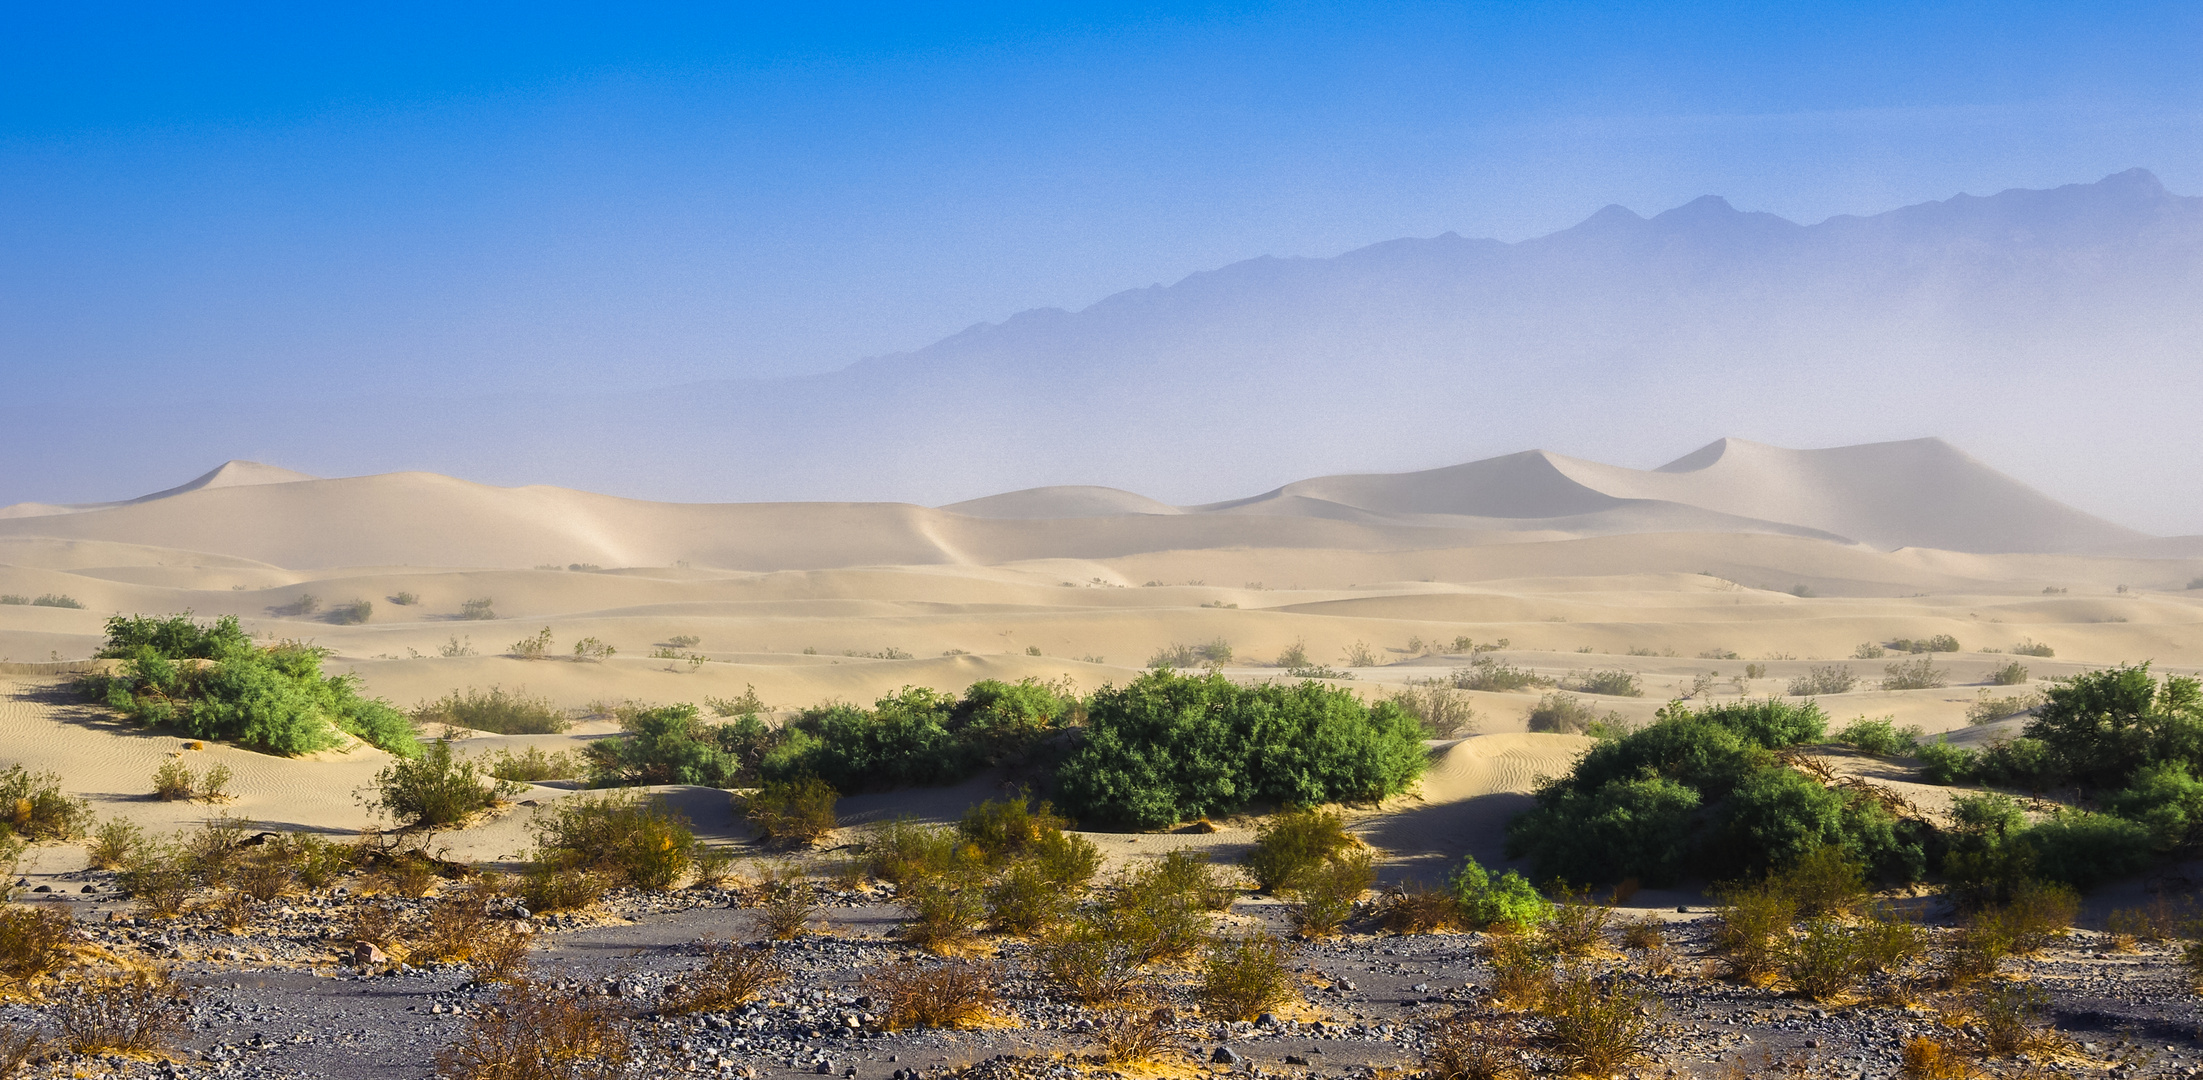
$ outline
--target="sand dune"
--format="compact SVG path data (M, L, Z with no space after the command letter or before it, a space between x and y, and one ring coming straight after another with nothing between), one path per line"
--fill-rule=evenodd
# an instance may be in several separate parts
M1629 722L1646 722L1672 696L1776 695L1814 667L1850 667L1859 687L1820 700L1837 724L1880 715L1973 744L2014 726L1969 727L1964 716L1989 679L2022 640L2052 646L2055 657L2020 657L2034 680L2124 661L2203 669L2203 557L2142 557L2148 545L2054 506L1935 442L1798 452L1727 441L1659 470L1634 472L1539 453L1398 477L1324 477L1241 503L1176 509L1108 488L1034 489L939 509L897 504L666 505L546 487L500 489L422 472L327 480L236 464L140 501L0 520L0 597L67 596L81 607L0 603L0 762L56 770L100 807L166 830L203 820L208 807L146 800L151 772L181 741L121 727L66 694L67 672L37 662L88 657L112 613L232 614L263 638L309 640L333 650L328 666L403 707L467 688L507 687L574 709L629 700L655 705L756 692L777 708L872 699L915 684L957 691L979 679L1063 679L1082 691L1135 678L1157 651L1174 643L1228 643L1232 679L1287 678L1271 661L1293 647L1352 676L1336 684L1373 698L1467 665L1453 642L1508 643L1491 656L1558 681L1613 668L1636 674L1644 695L1593 699ZM1465 853L1500 860L1502 827L1541 775L1564 770L1583 740L1525 731L1541 692L1471 693L1478 735L1439 748L1419 797L1356 813L1357 829L1393 854L1388 876L1436 880ZM259 821L342 833L370 823L355 796L385 759L370 749L295 762L220 747L194 753L232 765L240 798L226 809ZM1851 659L1861 642L1952 634L1965 651L1932 657L1947 686L1906 692L1875 689L1889 659ZM1000 786L986 777L955 789L852 798L852 821L906 813L947 821ZM1211 833L1102 837L1113 860L1191 845L1232 858L1252 840L1250 820ZM447 840L461 857L502 858L524 847L534 807ZM733 843L744 836L721 792L669 788L708 836ZM600 721L566 736L466 738L469 754L532 745L563 748L610 730ZM548 627L558 660L519 660L510 644ZM564 655L583 636L616 646L612 659L585 664ZM359 599L372 605L364 624L333 622L328 610ZM461 618L466 602L486 599L488 618ZM1929 535L1948 546L1881 550ZM567 794L544 786L529 797L542 805ZM2126 554L2044 549L2104 544Z

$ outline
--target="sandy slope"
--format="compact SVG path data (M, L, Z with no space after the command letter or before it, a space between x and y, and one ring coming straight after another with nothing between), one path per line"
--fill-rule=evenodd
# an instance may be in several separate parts
M979 679L1063 679L1083 690L1134 679L1152 654L1171 643L1229 642L1234 679L1283 678L1269 661L1296 643L1327 665L1367 651L1344 686L1370 696L1450 674L1470 658L1437 650L1458 638L1509 643L1493 656L1557 679L1616 667L1638 675L1645 695L1596 702L1637 723L1710 673L1716 697L1776 693L1815 666L1850 666L1861 688L1821 701L1838 723L1876 715L1976 742L2004 729L1966 729L1964 710L2021 639L2050 644L2057 656L2022 660L2037 678L2144 659L2178 671L2203 667L2203 559L1877 549L1800 533L1936 525L1938 511L1875 494L1874 474L1948 467L1977 493L2000 490L1942 447L1890 443L1871 454L1781 451L1731 441L1652 473L1626 475L1548 457L1527 463L1580 489L1519 490L1517 532L1460 527L1461 511L1498 504L1446 503L1431 476L1313 480L1289 497L1351 511L1160 507L1107 489L1046 489L1000 496L957 512L891 504L671 506L547 488L498 489L422 473L328 481L232 466L156 499L0 522L0 595L75 597L82 609L0 604L0 673L0 760L56 771L100 808L173 830L205 817L208 807L147 801L151 772L179 740L117 727L60 691L65 675L21 664L89 656L111 613L235 614L257 635L315 640L372 692L406 706L472 686L521 689L572 709L603 702L692 702L754 690L776 707L869 700L912 684L957 690ZM1502 826L1541 773L1563 772L1582 740L1524 731L1538 692L1471 694L1480 735L1440 748L1420 796L1361 814L1358 827L1393 854L1391 873L1434 879L1465 852L1496 862ZM192 756L231 764L240 798L226 809L259 821L349 834L370 820L354 796L384 761L370 748L320 761L284 761L219 747ZM1544 527L1568 515L1633 514L1646 503L1779 524L1736 531L1576 534ZM1949 686L1901 693L1872 689L1894 658L1849 660L1860 642L1953 634L1967 651L1934 658ZM947 821L1000 786L984 777L955 790L855 797L845 808L855 822L906 814ZM439 841L464 858L502 858L525 847L536 806ZM1101 838L1115 859L1189 845L1233 855L1251 839L1250 822L1229 821L1216 833ZM619 649L607 662L522 661L509 645L547 626L560 653L587 635ZM723 792L669 791L716 841L742 840ZM574 744L577 736L468 739L467 749ZM324 612L356 598L374 605L366 624L338 625ZM463 603L490 598L494 618L460 619ZM1783 504L1750 493L1797 483ZM2088 529L2044 510L2051 531ZM540 788L530 801L554 802L565 790Z

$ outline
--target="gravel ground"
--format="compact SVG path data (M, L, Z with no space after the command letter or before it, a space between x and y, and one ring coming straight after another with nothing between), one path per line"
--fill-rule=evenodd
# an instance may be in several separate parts
M1094 1059L1096 1026L1120 1022L1118 1015L1053 1000L1032 976L1025 944L990 941L1002 1001L994 1021L976 1030L882 1032L863 979L888 963L920 955L892 938L902 914L887 893L821 890L821 933L772 947L791 978L767 1000L727 1013L660 1018L652 1007L667 983L696 966L704 939L755 940L756 913L734 906L734 894L712 890L616 895L587 917L506 913L541 929L532 968L541 982L602 1000L632 1019L645 1074L754 1079L826 1075L865 1080L937 1080L954 1073L995 1080L1121 1075ZM55 1056L33 1070L48 1074L349 1079L430 1076L437 1055L498 992L458 964L355 971L344 932L354 898L341 892L266 906L243 934L230 934L203 917L144 920L113 892L111 875L88 871L33 901L68 905L88 942L125 960L166 964L192 1000L189 1029L168 1062ZM1419 1068L1427 1022L1486 1003L1479 934L1361 935L1292 944L1304 1001L1260 1023L1208 1024L1195 1019L1188 971L1164 972L1155 992L1181 1018L1177 1055L1142 1072L1365 1078ZM1897 1075L1900 1048L1907 1037L1943 1032L1932 995L1906 1008L1863 1004L1833 1009L1711 977L1705 944L1713 922L1701 913L1666 924L1674 971L1654 978L1616 952L1586 962L1613 982L1654 994L1651 1058L1631 1071L1642 1077L1720 1076L1744 1059L1756 1074L1878 1079ZM2056 1044L1991 1066L2009 1074L2203 1076L2198 1004L2173 944L2109 953L2102 935L2078 930L2039 956L2008 961L2006 976L2038 982L2049 991ZM1283 930L1283 907L1267 899L1243 897L1225 920ZM51 1025L46 1005L0 1005L0 1020L15 1026Z

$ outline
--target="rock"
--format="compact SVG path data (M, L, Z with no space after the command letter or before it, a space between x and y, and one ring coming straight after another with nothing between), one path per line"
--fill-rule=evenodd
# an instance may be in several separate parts
M30 890L34 893L49 893L53 890L50 885L40 885Z
M357 942L352 955L352 966L361 969L383 966L389 962L388 956L374 944L367 942Z
M1264 1028L1275 1028L1278 1024L1278 1019L1273 1013L1265 1012L1259 1015L1255 1022L1256 1026Z
M814 1073L821 1075L831 1075L834 1070L831 1061L821 1061L815 1066Z
M1218 1046L1212 1053L1210 1057L1211 1063L1237 1066L1244 1062L1246 1058L1227 1046Z
M1306 1066L1310 1064L1306 1057L1298 1055L1287 1055L1284 1059L1284 1064L1291 1065Z

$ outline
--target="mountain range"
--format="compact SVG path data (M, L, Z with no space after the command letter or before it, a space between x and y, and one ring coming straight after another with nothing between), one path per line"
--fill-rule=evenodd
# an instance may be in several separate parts
M2170 194L2152 174L2133 169L2090 184L1966 197L1803 225L1706 197L1649 218L1612 206L1567 230L1516 243L1452 236L1388 241L1330 258L1257 258L1109 297L1079 311L1038 310L826 374L610 394L529 385L495 398L293 401L282 397L78 416L0 406L0 455L50 490L81 490L153 472L179 456L254 456L333 473L435 468L510 484L547 482L675 500L851 500L941 503L1049 483L1133 489L1173 505L1199 504L1343 467L1400 472L1545 445L1599 460L1661 461L1725 431L1768 444L1825 445L1941 434L2014 469L2071 504L2161 531L2203 531L2203 431L2180 405L2203 394L2203 199ZM1613 498L1661 500L1664 480L1638 478ZM1583 478L1564 458L1518 463Z

